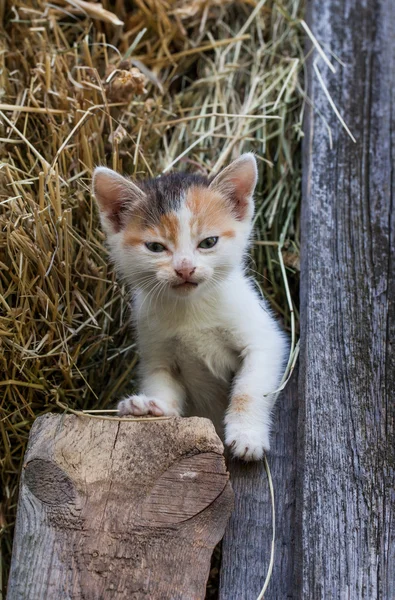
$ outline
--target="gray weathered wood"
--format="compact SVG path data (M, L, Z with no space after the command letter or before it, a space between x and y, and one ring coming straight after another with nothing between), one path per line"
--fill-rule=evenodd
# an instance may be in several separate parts
M304 191L302 223L301 323L300 413L298 470L300 474L297 510L299 527L297 552L299 583L298 598L305 599L389 600L395 598L394 413L395 385L395 357L392 347L395 337L395 275L394 264L395 214L393 210L395 76L395 4L393 0L313 0L309 4L308 14L310 25L317 38L346 64L333 75L320 59L319 68L333 99L358 142L353 143L339 124L315 75L311 61L308 67L310 83L309 94L316 109L306 122L304 150ZM327 125L331 128L333 144L330 148Z
M11 570L7 600L97 600L101 598L136 600L196 600L204 598L212 551L222 536L232 507L232 495L223 455L223 447L211 423L206 419L195 418L145 422L118 421L59 415L47 415L36 420L31 433L22 476Z
M264 582L269 564L272 533L271 502L267 478L263 463L245 463L230 461L228 466L235 495L235 509L228 524L223 543L220 590L220 600L256 600ZM286 600L294 597L294 531L295 509L296 443L297 413L297 377L295 372L284 393L279 397L275 410L270 454L268 460L272 476L275 493L276 515L276 539L274 571L264 600Z

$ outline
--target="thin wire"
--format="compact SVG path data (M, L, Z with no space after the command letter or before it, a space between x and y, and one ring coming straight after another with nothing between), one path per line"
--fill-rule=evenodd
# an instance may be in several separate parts
M172 418L167 416L159 417L115 417L107 416L96 414L90 414L87 412L72 409L58 400L56 398L56 404L67 412L80 416L96 419L124 422L124 421L147 422L162 420L168 420ZM104 412L113 412L111 409Z
M292 373L299 353L299 342L296 344L296 331L295 318L292 299L289 287L288 280L282 254L282 250L284 245L286 233L294 210L296 206L295 204L288 215L285 225L282 230L278 244L278 257L280 264L282 277L291 318L291 344L288 362L278 389L267 395L276 394L276 399L279 392L284 388ZM275 501L274 490L270 468L265 454L263 459L268 481L270 493L272 510L272 537L270 559L265 581L262 589L256 600L262 600L270 582L273 570L275 549L276 533Z
M265 454L263 459L268 481L270 491L272 511L272 536L271 547L270 560L265 581L257 600L263 600L264 596L269 584L272 575L274 562L275 545L276 535L276 527L275 506L275 502L274 489L270 470L268 462Z

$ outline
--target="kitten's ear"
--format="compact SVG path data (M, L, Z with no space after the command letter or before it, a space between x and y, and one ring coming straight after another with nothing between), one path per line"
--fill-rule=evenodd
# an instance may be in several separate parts
M209 187L227 197L233 204L235 213L238 219L245 220L252 218L254 208L253 195L256 185L258 177L256 159L252 153L245 153L216 175Z
M144 192L135 184L131 180L127 179L116 172L105 167L98 167L94 170L92 183L93 193L99 206L103 224L109 233L117 233L122 227L123 223L122 219L124 215L146 199Z

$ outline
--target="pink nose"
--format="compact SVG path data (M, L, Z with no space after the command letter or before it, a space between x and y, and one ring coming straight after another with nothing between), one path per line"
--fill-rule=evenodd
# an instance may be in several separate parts
M177 270L176 268L175 270L176 274L180 277L185 280L192 276L196 269L196 267L190 268L192 267L188 266L186 267L181 267Z

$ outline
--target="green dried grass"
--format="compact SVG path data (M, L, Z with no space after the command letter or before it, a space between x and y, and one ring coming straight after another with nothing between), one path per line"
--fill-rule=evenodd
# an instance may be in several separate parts
M117 399L134 387L137 359L128 321L128 294L114 276L89 190L92 168L100 163L137 177L159 174L171 167L211 173L244 151L253 150L258 155L260 172L256 220L257 240L252 255L252 268L257 281L288 329L292 323L282 271L285 263L291 295L296 298L299 254L300 142L303 103L298 78L304 61L300 40L301 0L260 1L188 0L117 2L112 7L106 2L103 6L125 22L124 28L84 15L79 3L60 0L48 5L42 0L24 4L21 0L11 3L0 2L0 14L5 19L7 35L2 36L0 83L1 154L0 177L0 413L2 491L0 517L2 529L2 562L5 574L9 563L19 475L30 427L36 416L58 409L57 400L77 409L112 407ZM115 98L104 81L108 64L118 65L125 55L147 75L146 93L124 99L122 89ZM109 22L114 17L99 14ZM91 2L90 13L98 8Z

